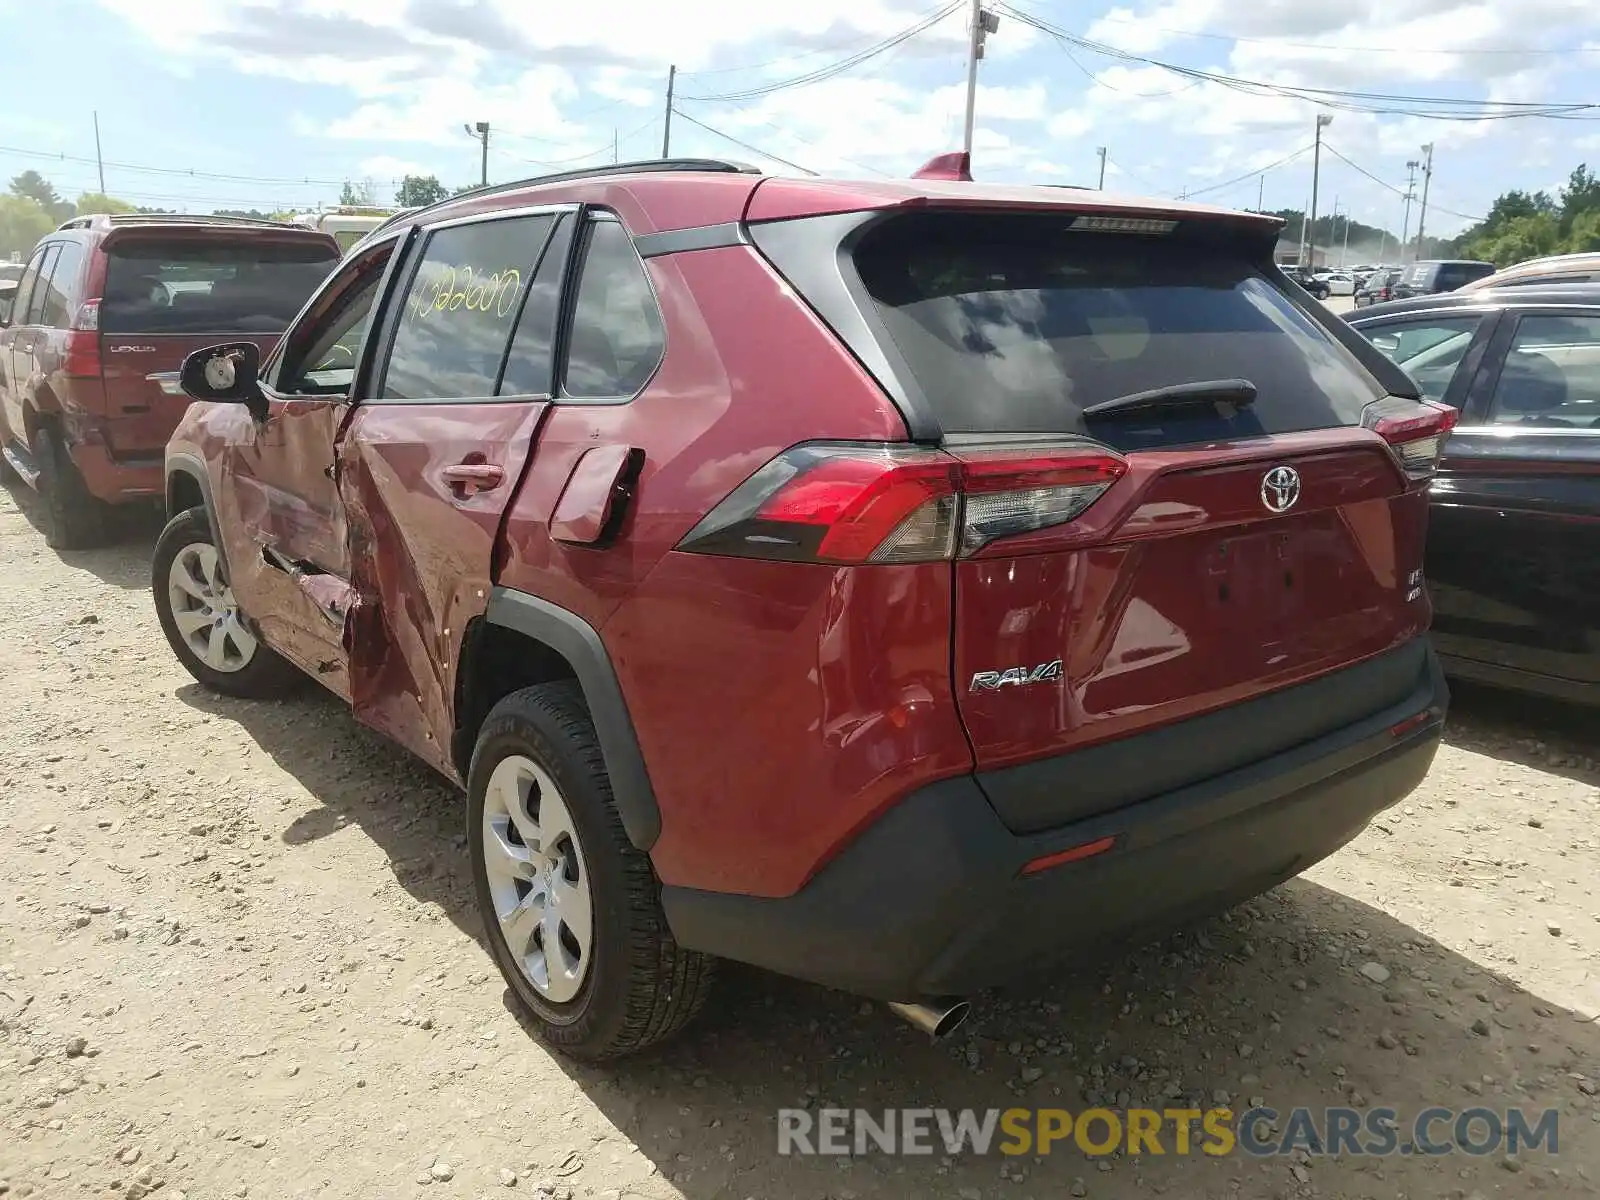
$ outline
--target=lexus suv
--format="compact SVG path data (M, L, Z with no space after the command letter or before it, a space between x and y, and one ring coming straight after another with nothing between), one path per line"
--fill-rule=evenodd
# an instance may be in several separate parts
M0 470L17 476L40 493L39 520L49 544L62 549L92 545L107 533L110 506L159 499L163 492L163 448L188 403L178 389L165 390L151 377L170 374L191 351L226 335L248 337L264 348L269 347L339 258L339 246L329 234L272 222L224 217L131 214L79 216L39 242L0 321Z
M633 1052L683 1027L705 999L716 960L735 959L888 1002L922 1029L949 1029L973 993L1098 943L1124 941L1261 892L1336 850L1425 777L1439 741L1448 695L1430 645L1422 566L1428 489L1454 411L1422 400L1402 371L1273 266L1277 219L1185 204L976 183L944 158L905 181L784 180L716 160L662 160L489 187L399 216L354 247L270 352L239 338L191 354L179 382L195 399L166 449L167 524L153 560L153 598L172 650L198 681L224 694L264 697L309 676L464 790L470 867L493 958L548 1043L591 1060Z

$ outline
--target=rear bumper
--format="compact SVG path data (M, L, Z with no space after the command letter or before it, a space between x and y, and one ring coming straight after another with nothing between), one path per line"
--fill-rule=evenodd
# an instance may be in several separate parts
M1045 832L1019 835L1006 828L972 776L948 780L917 791L885 815L793 896L775 899L666 887L662 900L673 935L681 945L864 995L900 1000L971 993L1018 978L1097 944L1134 939L1246 899L1306 869L1359 834L1375 814L1405 797L1425 777L1439 744L1449 694L1437 659L1430 649L1415 688L1403 701L1305 744L1191 786ZM1024 877L1022 867L1039 857L1108 837L1118 839L1109 852ZM1061 788L1073 787L1074 755L1059 759Z
M90 493L101 501L114 504L149 497L160 497L164 494L163 459L159 454L155 457L118 459L112 456L104 445L79 442L72 445L70 453Z

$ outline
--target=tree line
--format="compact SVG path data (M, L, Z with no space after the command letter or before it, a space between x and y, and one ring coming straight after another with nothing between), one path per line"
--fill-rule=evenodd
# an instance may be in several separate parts
M25 259L39 239L76 215L100 213L164 213L178 210L139 206L99 192L84 192L74 201L63 198L49 180L36 171L28 170L11 178L7 192L0 194L0 262L15 255ZM407 175L394 193L394 206L409 207L433 203L470 189L471 184L450 190L434 176ZM342 206L378 207L376 184L369 182L346 182L339 201ZM288 221L296 215L288 209L214 209L215 214Z

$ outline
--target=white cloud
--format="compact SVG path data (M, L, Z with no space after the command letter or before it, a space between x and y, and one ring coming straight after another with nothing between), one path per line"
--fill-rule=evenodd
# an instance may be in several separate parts
M183 72L222 61L250 75L305 87L284 87L283 129L308 140L307 157L345 155L377 179L425 169L452 184L476 177L476 149L461 127L467 121L491 122L491 175L597 159L619 129L624 159L657 149L666 67L675 63L683 113L774 155L828 174L904 173L960 143L964 105L964 9L889 52L822 82L760 94L764 89L824 67L916 23L930 12L931 0L816 0L809 6L752 5L724 0L597 0L560 21L531 20L525 0L100 0L144 37L128 53L150 56L140 68ZM1217 0L1092 0L1085 10L1041 15L1132 53L1284 86L1503 100L1577 99L1588 93L1600 55L1584 58L1576 48L1600 45L1600 12L1591 0L1270 0L1248 7ZM1299 99L1190 80L1156 66L1077 50L1070 60L1053 41L1006 13L981 66L975 165L978 176L1093 183L1096 145L1109 145L1108 179L1141 190L1199 188L1257 171L1311 142L1316 105ZM1327 142L1394 187L1425 141L1435 144L1441 179L1466 208L1520 183L1502 168L1525 161L1553 171L1586 150L1588 126L1525 122L1448 122L1340 110ZM1324 176L1350 206L1398 207L1398 196L1327 156ZM1310 173L1309 154L1268 176L1268 207L1303 204ZM674 126L674 148L753 156L684 121ZM1257 188L1249 179L1206 198L1254 205Z

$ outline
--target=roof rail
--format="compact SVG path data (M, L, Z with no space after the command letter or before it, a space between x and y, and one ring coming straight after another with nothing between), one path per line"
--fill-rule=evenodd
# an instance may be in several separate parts
M291 223L266 219L213 214L145 213L111 214L95 213L71 218L58 227L58 231L74 228L91 228L96 220L102 219L112 226L173 223L281 229L304 228Z
M760 167L733 160L702 158L661 158L588 167L471 188L431 204L403 210L395 214L371 232L383 229L404 218L432 211L460 200L489 196L541 185L618 175L689 172L762 174Z

